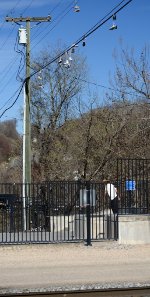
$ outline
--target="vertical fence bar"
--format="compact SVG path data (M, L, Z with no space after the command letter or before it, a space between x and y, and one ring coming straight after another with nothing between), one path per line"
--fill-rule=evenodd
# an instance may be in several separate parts
M146 202L145 201L146 208L149 214L149 180L148 176L149 178L148 171L149 173L148 166L148 161L146 158L146 195L145 193L146 198L145 196Z
M88 182L86 183L87 195L87 203L86 208L87 224L87 240L86 244L87 246L91 246L91 220L90 216L91 218L90 213L90 182Z

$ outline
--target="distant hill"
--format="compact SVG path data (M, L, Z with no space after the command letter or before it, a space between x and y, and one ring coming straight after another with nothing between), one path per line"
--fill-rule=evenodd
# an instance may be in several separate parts
M16 120L6 120L8 121L1 122L0 125L0 164L4 162L7 162L10 157L18 155L18 145L20 138L20 136L16 128Z

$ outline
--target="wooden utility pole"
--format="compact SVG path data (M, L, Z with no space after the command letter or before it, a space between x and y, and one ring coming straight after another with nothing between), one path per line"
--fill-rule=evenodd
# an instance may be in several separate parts
M47 17L20 17L18 18L6 17L6 21L9 22L14 22L20 25L20 23L24 22L26 23L26 27L25 42L21 43L22 44L27 47L26 48L26 75L24 89L24 122L23 143L23 225L24 231L29 229L29 223L29 215L27 214L27 210L26 206L30 201L30 196L31 174L31 133L30 112L30 22L46 22L51 20L50 16Z
M5 20L8 22L12 22L16 23L20 25L20 23L25 22L26 24L26 71L25 88L25 92L24 121L24 143L23 148L24 146L23 157L23 184L27 184L26 185L31 183L31 134L30 129L31 131L30 122L30 23L33 22L39 22L37 23L44 22L48 22L52 19L49 15L48 17L18 17L16 18L8 17L7 16Z

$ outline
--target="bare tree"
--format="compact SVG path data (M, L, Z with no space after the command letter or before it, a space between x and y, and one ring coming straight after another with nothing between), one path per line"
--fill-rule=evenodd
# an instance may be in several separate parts
M125 99L127 98L131 100L137 101L138 100L145 100L150 99L150 76L149 51L149 47L145 46L140 53L138 57L137 52L132 49L130 50L126 49L122 49L121 56L119 57L115 57L116 61L116 70L115 75L113 79L113 83L111 82L114 88L120 92L116 94L118 95L120 94L120 98L121 100L121 96Z
M57 149L59 150L58 154L61 155L60 131L57 132L60 127L71 118L76 117L76 113L74 108L74 103L83 87L83 82L79 79L85 77L87 72L85 59L75 53L72 58L69 53L66 54L62 59L62 63L58 63L59 61L51 64L37 74L32 81L32 124L33 122L32 131L33 138L37 138L38 148L36 144L36 149L39 153L40 169L42 178L46 179L51 176L49 172L54 171L57 157L56 156ZM43 52L33 64L37 69L49 62L52 55L47 52ZM70 58L70 65L66 67L65 60ZM58 167L56 171L61 171ZM56 142L59 147L56 148ZM55 54L58 52L58 49Z
M61 66L56 63L52 64L40 73L37 74L32 81L32 149L34 157L33 160L33 176L36 181L46 180L63 179L69 180L74 178L74 172L77 172L86 179L102 180L103 177L116 177L116 168L115 166L117 158L149 158L150 145L149 140L150 129L149 86L149 78L148 49L146 46L138 58L133 51L122 50L121 62L118 61L112 92L107 93L103 106L97 104L90 104L95 101L93 94L90 94L90 103L85 109L85 102L87 99L82 103L81 91L83 86L80 82L80 78L86 75L86 65L84 59L75 55L70 68L65 68L63 62ZM39 68L42 64L46 64L50 59L49 54L45 53L38 58L38 62L34 62L35 67ZM17 176L20 171L15 171Z

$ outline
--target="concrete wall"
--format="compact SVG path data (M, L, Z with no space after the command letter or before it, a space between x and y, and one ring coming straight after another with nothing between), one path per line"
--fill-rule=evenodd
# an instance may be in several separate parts
M118 219L119 221L119 243L122 244L146 244L150 243L150 215L135 215L131 214L133 215L119 215Z

